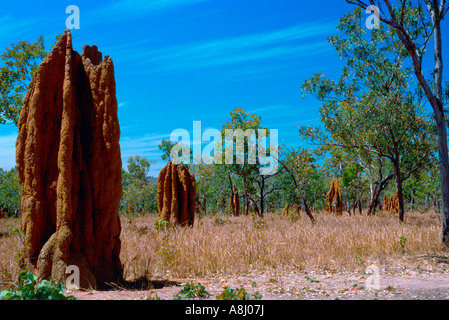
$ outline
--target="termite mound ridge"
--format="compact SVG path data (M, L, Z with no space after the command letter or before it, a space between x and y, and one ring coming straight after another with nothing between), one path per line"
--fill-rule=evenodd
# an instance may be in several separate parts
M291 207L290 204L287 204L284 208L282 212L282 216L288 217L290 215L294 215L298 217L300 217L300 209L297 203L295 202Z
M341 215L343 214L344 206L341 191L337 178L333 178L333 179L331 183L329 192L326 195L326 199L325 210L330 213L334 213L337 215Z
M158 218L168 222L172 226L193 226L194 222L194 217L196 202L195 203L196 191L196 184L195 179L184 165L180 164L179 165L169 162L160 172L158 176L158 189L157 193L158 207Z
M395 196L389 196L391 197L385 195L383 196L382 207L383 210L388 212L391 213L398 213L399 211L399 204L398 191L396 191L394 195Z
M107 283L120 281L122 276L122 266L119 258L121 245L120 238L121 227L118 211L122 191L121 172L122 165L119 142L120 130L117 113L116 87L112 59L108 56L102 57L96 46L84 46L82 56L73 50L70 31L66 30L52 50L40 65L29 85L19 119L16 147L16 160L21 192L22 225L25 249L36 274L42 279L51 278L61 281L66 279L67 266L76 265L79 269L81 288L103 288Z
M230 205L231 211L234 216L239 216L240 214L240 206L239 195L237 190L234 186L233 193L231 194L230 201Z

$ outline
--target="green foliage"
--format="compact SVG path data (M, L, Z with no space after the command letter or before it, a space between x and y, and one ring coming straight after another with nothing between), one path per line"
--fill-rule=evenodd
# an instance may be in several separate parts
M302 94L311 94L322 102L320 112L322 128L300 126L300 136L320 146L322 151L331 154L333 163L329 166L334 168L333 176L343 176L343 187L348 194L360 196L363 189L362 177L368 175L372 187L377 178L385 177L385 167L393 168L398 190L402 186L402 182L409 178L412 173L426 169L436 150L436 140L435 126L424 110L425 99L421 87L414 85L413 68L407 63L409 55L399 40L393 27L383 24L381 29L368 31L360 22L365 13L358 8L343 17L337 27L340 33L329 38L329 42L333 44L341 59L346 62L339 79L335 81L318 72L302 84ZM414 26L418 21L411 8L404 16L404 24ZM388 163L377 166L378 158L382 158ZM417 33L411 37L415 37L421 30L411 28ZM337 154L340 161L334 158ZM361 163L359 167L354 163Z
M317 283L320 281L311 278L307 276L303 277L310 283Z
M201 283L195 284L192 282L185 284L184 288L179 291L173 298L174 300L191 299L202 298L206 298L210 296L210 293L206 291L206 289L203 285L199 284Z
M155 219L154 226L155 230L159 231L166 230L167 226L168 226L168 222L162 219L157 219L156 221Z
M229 181L226 175L223 166L225 165L215 165L205 164L193 164L189 166L189 172L196 178L196 191L198 202L198 204L201 214L217 212L220 202L224 196L230 194L230 187L228 183L223 183L223 181Z
M19 275L20 279L20 283L15 290L8 289L0 292L0 300L76 300L75 296L65 296L64 293L65 288L61 282L52 279L48 280L43 280L37 283L37 276L30 271L22 270Z
M133 179L136 179L145 180L149 172L151 164L156 162L154 161L148 161L145 157L141 157L138 155L134 156L136 157L131 157L127 160L128 166L127 165L128 173Z
M213 224L217 226L222 226L230 222L229 218L226 218L218 214L214 216L214 220Z
M178 144L177 142L173 142L169 140L162 139L160 145L159 143L158 147L162 152L161 159L164 161L171 161L171 152L174 147ZM190 147L186 148L188 149L190 156L189 155L190 162L192 162L193 156L193 151ZM178 149L178 156L182 158L182 149ZM184 164L188 169L189 165L188 163L184 163Z
M408 240L406 237L402 236L400 236L398 241L397 243L396 250L401 252L404 253L406 252L406 247L405 247Z
M14 168L9 171L6 171L0 168L0 211L8 212L8 216L17 216L20 211L20 196L21 198L20 189L20 185L18 179L18 175L16 169Z
M261 168L258 157L256 155L256 164L249 163L249 147L250 143L248 135L243 138L243 154L238 152L237 153L238 145L237 147L238 139L227 134L227 130L231 130L235 134L237 130L241 130L243 135L252 131L254 131L254 137L258 140L258 129L264 129L261 125L261 116L256 114L252 114L241 108L236 108L231 112L229 114L229 120L222 126L221 134L225 141L222 146L222 163L226 164L226 140L230 144L232 144L232 162L223 166L226 175L230 175L232 177L239 177L243 183L242 189L243 193L247 193L255 195L256 191L254 185L251 180L255 181L261 178L259 174L259 168ZM243 164L238 163L238 156L243 156Z
M171 151L175 145L175 143L168 140L162 139L160 145L159 143L158 147L162 152L162 153L161 157L163 161L170 161L171 157Z
M225 286L223 291L219 294L217 295L216 299L219 300L257 300L262 298L262 295L257 291L256 291L253 296L250 292L249 294L242 286L240 289L234 289L230 287L226 286Z
M300 215L298 214L293 210L291 209L292 210L290 213L288 217L291 222L293 223L297 222L300 218Z
M252 227L255 229L266 229L267 227L267 225L264 219L265 218L260 217L255 214L252 214Z
M17 125L20 111L28 85L42 60L48 54L45 50L43 37L41 36L34 44L26 41L21 41L17 44L14 44L9 48L5 52L1 57L4 66L0 68L0 125L9 121Z
M285 150L284 162L294 175L305 195L305 197L309 203L314 203L323 201L323 196L326 192L328 185L325 180L325 177L322 168L317 164L318 155L314 150L298 147L297 149ZM287 174L284 178L284 184L283 196L287 204L300 203L301 201L298 192L291 179Z
M171 266L174 261L176 257L176 253L175 248L171 243L170 245L170 236L171 235L167 234L162 237L162 245L160 250L158 251L160 259L159 258L158 263L162 265L167 267Z
M123 193L121 201L121 210L126 212L128 208L133 208L135 213L144 212L157 212L157 184L154 183L154 179L147 176L151 166L156 161L148 161L145 157L136 156L134 157L130 157L127 162L128 163L127 167L128 171L122 170L122 177Z

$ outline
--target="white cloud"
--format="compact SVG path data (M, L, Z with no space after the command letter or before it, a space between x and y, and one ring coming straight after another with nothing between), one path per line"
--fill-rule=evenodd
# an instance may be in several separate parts
M0 41L5 38L10 39L19 35L25 34L31 29L35 29L41 27L44 22L48 23L48 19L44 19L43 17L39 17L31 19L18 19L9 15L5 15L0 17Z
M293 61L299 61L306 56L317 56L328 53L331 46L327 41L327 35L335 30L336 21L297 25L283 29L202 42L190 43L158 49L144 49L140 48L134 52L128 50L127 60L144 61L147 68L139 69L138 72L158 72L196 70L201 68L222 67L233 65L242 65L243 63L254 62L262 63L270 60L276 62L271 66L263 65L257 72L266 72L267 68L279 68L290 65ZM242 70L246 73L251 70Z
M96 10L103 16L107 16L111 20L121 20L128 19L133 16L146 14L150 12L181 6L189 5L201 2L207 1L209 0L117 0L103 7L100 7Z

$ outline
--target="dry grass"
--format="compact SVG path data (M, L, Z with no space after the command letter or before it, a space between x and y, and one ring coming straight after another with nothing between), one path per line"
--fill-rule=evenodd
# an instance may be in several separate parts
M146 277L199 277L216 274L236 274L250 272L256 269L277 268L284 266L294 266L300 268L306 268L336 270L360 268L366 268L369 261L384 265L404 256L441 254L441 231L440 218L435 214L408 213L405 223L399 223L398 217L387 214L380 214L372 217L362 216L343 216L337 217L323 213L317 216L317 222L314 226L304 217L295 223L288 218L272 214L267 214L264 222L256 221L249 216L231 217L207 217L195 221L195 227L163 231L156 231L153 226L155 216L136 217L130 220L123 218L122 245L121 257L125 271L125 277L131 278Z
M441 254L441 227L440 216L433 213L407 213L405 223L400 223L397 217L384 213L369 217L365 216L343 216L337 217L324 213L316 215L316 224L312 226L309 219L303 217L294 223L289 217L282 217L275 214L267 214L263 221L255 220L250 216L231 217L219 216L212 216L196 219L194 227L157 231L154 227L155 215L147 215L130 218L122 217L122 243L121 258L124 268L124 275L127 280L131 280L144 277L148 279L197 277L239 274L269 268L293 267L304 269L346 270L363 269L370 263L385 265L393 264L405 256L409 257ZM0 290L8 286L8 282L15 282L19 269L16 257L21 245L18 234L14 229L20 226L20 220L2 219L0 223Z
M20 223L20 219L4 219L0 219L0 290L13 287L14 283L17 283L18 275L20 270L18 260L18 252L20 252L22 248L22 244L19 237Z

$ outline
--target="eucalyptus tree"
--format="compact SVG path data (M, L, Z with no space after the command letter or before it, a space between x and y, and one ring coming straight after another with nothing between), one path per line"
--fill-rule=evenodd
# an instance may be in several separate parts
M379 26L393 29L398 40L402 46L399 50L407 50L415 76L424 92L427 99L432 108L437 131L438 151L442 205L442 220L443 224L442 235L442 242L445 247L449 247L449 159L447 141L447 123L444 106L443 78L442 29L441 23L448 11L449 7L445 0L420 0L416 2L409 0L401 0L395 5L388 0L371 0L367 1L357 0L346 0L347 3L353 4L369 12L377 11L375 13L382 24ZM433 56L434 60L433 67L427 71L432 73L434 79L427 79L424 73L423 62L428 44L433 37ZM448 90L445 95L449 95Z
M34 44L26 41L21 41L7 49L1 57L3 61L3 65L0 69L0 124L11 122L17 126L20 112L22 106L25 93L30 82L40 63L48 53L45 50L43 37L41 36Z
M325 191L320 189L316 184L322 177L318 171L318 167L316 164L316 159L310 150L299 148L297 150L293 149L289 150L284 148L286 146L281 146L278 155L278 162L291 179L298 197L303 206L305 212L313 224L315 223L315 219L310 209L310 195L316 203L317 194L321 194ZM286 193L290 200L292 198L297 199L296 197L292 197L290 193Z
M325 145L330 145L347 150L361 150L389 160L393 166L399 198L399 220L404 221L404 206L402 194L402 182L429 161L434 150L432 142L434 137L431 124L423 112L423 96L420 87L413 86L411 77L412 69L403 67L404 60L410 55L402 46L401 42L394 37L395 33L394 28L388 27L370 31L359 24L364 13L358 7L353 12L343 16L337 28L345 34L333 36L328 39L335 47L341 58L347 62L338 81L333 81L320 73L315 74L311 79L304 82L302 86L303 94L310 93L323 102L320 110L321 120L324 125L324 129L300 126L300 136Z
M369 189L372 190L372 181L374 178L373 174L367 174L367 171L373 171L370 161L363 160L366 158L370 159L370 157L365 157L366 152L363 150L349 149L351 150L343 150L342 148L331 145L327 145L320 148L322 154L328 155L325 159L323 167L323 170L328 177L341 177L341 185L343 200L345 207L350 215L352 206L355 214L355 209L358 207L360 213L362 212L364 195L367 189L367 175L369 178Z
M251 149L258 138L258 129L267 129L261 127L261 116L256 114L252 114L242 108L235 108L229 115L229 120L222 126L221 134L225 141L229 141L227 146L226 142L222 144L223 151L223 169L227 174L231 184L232 184L232 176L237 176L241 178L243 182L243 192L245 203L245 214L248 214L249 206L251 201L255 204L254 196L255 190L254 185L250 179L257 179L261 165L257 156L251 154ZM232 159L226 159L227 153L231 155ZM239 143L242 148L239 151ZM238 140L243 137L243 141ZM251 161L250 157L255 157ZM225 149L228 148L228 153ZM258 152L256 147L256 153ZM233 190L232 185L231 190Z

